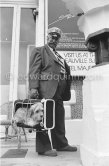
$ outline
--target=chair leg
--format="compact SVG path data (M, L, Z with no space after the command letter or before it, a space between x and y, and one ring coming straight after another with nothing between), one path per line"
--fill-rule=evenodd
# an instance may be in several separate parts
M9 126L5 126L5 141L7 141L8 135L8 130Z
M21 147L21 127L18 127L18 149L22 148Z
M27 142L27 138L26 133L24 128L22 127L24 134L25 138L25 142Z

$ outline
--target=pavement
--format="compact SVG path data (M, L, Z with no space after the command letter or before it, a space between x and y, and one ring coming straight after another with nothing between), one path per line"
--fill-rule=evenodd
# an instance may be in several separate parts
M21 149L28 149L28 150L25 157L23 158L0 158L0 162L1 166L82 166L81 160L80 158L80 154L79 145L78 147L78 151L76 152L58 152L58 156L54 157L51 157L39 155L38 154L36 151L35 142L35 132L33 131L32 133L28 133L27 131L27 137L28 141L26 143L24 137L22 134L22 138ZM6 142L5 139L0 139L0 157L8 151L8 150L13 149L17 149L17 139L18 138L14 137L10 139L9 138Z

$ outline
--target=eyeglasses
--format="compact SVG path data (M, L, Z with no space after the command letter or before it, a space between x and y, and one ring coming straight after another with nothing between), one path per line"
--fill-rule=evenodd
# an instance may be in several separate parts
M51 34L53 33L50 34L53 40L59 40L60 36L61 35L55 34Z
M57 36L52 36L52 39L57 40L60 38Z

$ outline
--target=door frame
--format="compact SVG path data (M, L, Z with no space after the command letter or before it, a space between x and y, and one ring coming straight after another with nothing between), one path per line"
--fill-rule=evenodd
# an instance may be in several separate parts
M18 1L14 2L10 1L6 1L0 0L0 5L1 9L3 7L12 7L13 9L13 18L12 35L12 39L11 52L11 56L10 71L10 75L9 92L9 101L13 101L17 99L18 89L18 73L19 63L18 65L19 61L19 50L20 36L20 32L21 16L21 9L24 8L34 8L39 7L36 4L36 1L36 0L34 2L35 2L34 4L33 2L33 1L21 1L22 2Z

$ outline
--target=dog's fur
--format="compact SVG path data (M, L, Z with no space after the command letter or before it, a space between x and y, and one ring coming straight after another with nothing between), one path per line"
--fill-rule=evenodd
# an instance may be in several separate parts
M40 123L41 121L42 123L43 117L43 104L40 102L38 102L34 104L29 108L21 108L17 109L17 110L14 115L12 122L13 122L13 127L16 133L18 132L17 125L17 123L23 123L28 125L32 127L35 125Z

